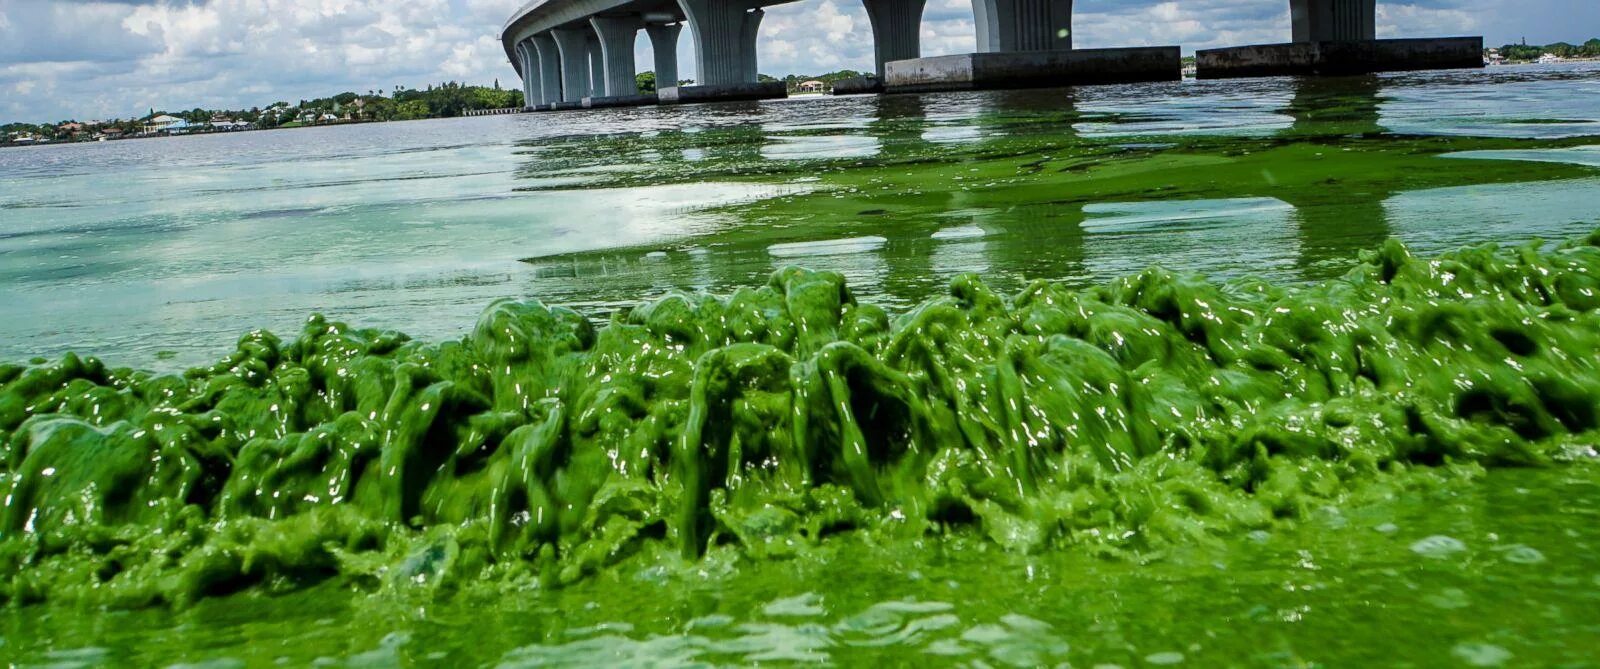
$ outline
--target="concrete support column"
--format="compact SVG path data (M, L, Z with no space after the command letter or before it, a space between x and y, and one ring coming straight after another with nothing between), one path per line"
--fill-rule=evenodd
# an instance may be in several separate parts
M1072 48L1071 22L1072 0L973 0L978 51L983 53L1068 50Z
M542 76L542 69L539 55L533 39L523 41L519 45L519 50L522 55L525 108L530 108L545 103Z
M876 73L880 82L885 76L884 62L920 58L920 25L926 0L863 0L872 28L874 42Z
M606 95L604 91L604 61L599 39L591 27L587 32L588 34L585 45L587 54L587 61L589 69L588 80L588 97L602 97Z
M1293 42L1348 41L1375 40L1375 10L1376 0L1290 0Z
M552 35L548 33L533 36L531 40L539 73L540 103L548 105L562 99L560 56L559 48Z
M740 37L741 59L743 66L743 82L755 82L759 80L756 47L759 31L759 25L764 16L764 10L757 7L746 12Z
M747 0L677 0L686 17L694 37L698 85L723 85L756 82L756 63L754 43L762 14L758 8L753 13Z
M588 55L588 38L594 33L590 28L582 29L555 29L550 32L559 51L561 84L561 93L560 100L564 102L580 102L588 93L589 72Z
M636 69L634 47L638 31L642 24L637 16L621 17L597 17L590 17L590 22L598 36L603 66L603 91L600 95L609 97L637 95Z
M677 44L682 24L674 23L672 24L649 24L645 29L652 45L654 59L653 70L655 74L657 88L676 86L679 79L677 57Z

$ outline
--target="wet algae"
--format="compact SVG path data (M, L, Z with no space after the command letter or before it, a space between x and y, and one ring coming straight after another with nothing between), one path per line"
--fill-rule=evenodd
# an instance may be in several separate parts
M74 601L120 606L177 605L240 590L281 592L334 581L371 591L569 583L626 560L695 560L712 550L763 559L796 555L839 533L893 539L944 536L991 543L1015 554L1058 549L1141 556L1299 518L1317 507L1391 498L1410 489L1467 484L1486 467L1539 467L1594 460L1600 417L1600 232L1560 246L1471 247L1435 258L1416 258L1395 240L1367 253L1349 274L1311 286L1280 286L1249 279L1220 283L1154 269L1085 291L1040 281L1007 298L967 275L941 296L898 315L855 300L839 275L790 267L732 295L672 294L618 315L600 328L572 310L508 301L492 304L467 338L434 345L312 317L293 342L253 331L222 362L178 376L111 368L91 357L0 366L0 597L11 603Z

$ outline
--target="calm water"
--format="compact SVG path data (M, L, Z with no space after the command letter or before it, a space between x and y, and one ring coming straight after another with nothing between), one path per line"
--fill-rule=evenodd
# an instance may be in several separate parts
M794 100L771 103L524 115L0 150L0 360L90 351L118 364L169 369L210 362L252 327L292 332L310 312L432 339L462 335L489 300L509 296L580 306L595 316L674 287L718 289L760 281L778 265L794 263L843 270L861 295L899 306L918 301L960 272L977 271L1009 288L1030 277L1090 282L1157 264L1215 274L1260 273L1290 280L1320 279L1349 265L1356 250L1392 234L1431 250L1473 241L1568 236L1600 222L1600 190L1594 177L1339 193L1271 188L1269 181L1171 197L1054 202L1047 191L981 198L995 183L927 183L947 194L931 208L838 227L839 212L781 205L817 187L818 176L885 164L972 160L1008 151L1071 154L1081 145L1125 147L1162 160L1173 142L1205 140L1210 151L1227 151L1229 142L1286 142L1300 135L1380 133L1554 140L1600 134L1600 66L1527 67L1313 82L1279 79L1084 88L1080 90ZM1600 166L1600 149L1522 149L1522 157ZM613 248L638 252L568 258L561 254ZM1517 164L1485 164L1481 171L1514 172ZM730 235L755 226L764 236Z
M526 115L0 150L0 361L85 351L122 364L168 369L212 361L252 327L291 333L310 312L432 339L463 335L487 302L505 296L575 305L596 318L672 289L724 289L756 282L786 263L841 270L863 298L903 307L937 292L955 275L972 271L1007 289L1035 277L1087 284L1157 264L1224 277L1252 274L1289 282L1317 281L1348 269L1358 251L1393 235L1426 252L1475 243L1567 238L1600 227L1600 65L1562 65L1311 81L1275 79L946 95L808 99L766 103ZM981 541L880 546L846 535L797 560L634 561L565 590L437 601L349 595L331 584L277 599L251 594L207 600L188 610L103 611L39 606L0 612L0 663L40 666L692 666L829 662L871 666L1594 666L1600 662L1600 475L1578 468L1492 472L1479 484L1365 508L1325 509L1304 523L1135 562L1079 554L1011 555Z

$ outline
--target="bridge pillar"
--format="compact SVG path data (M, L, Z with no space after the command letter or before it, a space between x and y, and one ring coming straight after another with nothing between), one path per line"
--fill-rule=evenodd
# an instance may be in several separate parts
M670 24L647 24L645 29L652 45L654 60L653 68L655 75L657 88L676 86L679 79L677 56L677 46L682 24L674 23Z
M530 109L545 103L541 79L542 69L539 55L531 38L518 44L518 48L522 61L524 104L524 109Z
M1290 0L1293 42L1351 41L1375 39L1375 10L1376 0Z
M598 36L603 66L603 91L597 94L609 97L622 96L637 95L636 66L634 56L634 46L638 31L642 24L638 17L597 17L590 17L590 22Z
M1376 39L1376 0L1289 0L1291 19L1292 42L1196 51L1196 76L1203 79L1216 78L1292 75L1345 75L1389 71L1483 67L1481 37L1461 37L1410 39Z
M538 97L541 105L549 105L562 99L561 74L560 66L561 62L559 47L550 33L542 33L534 36L531 40L539 73L538 79L540 91Z
M881 81L885 75L885 62L916 58L920 56L920 25L926 0L863 0L873 34L877 77Z
M758 8L752 13L750 2L738 0L677 0L686 17L694 37L697 71L700 85L730 85L756 82L756 57L754 46L756 34L762 14Z
M561 102L578 103L588 94L590 70L588 60L588 40L593 31L587 28L581 29L573 29L563 28L550 31L559 52L561 83Z
M978 53L1033 51L1071 50L1072 46L1071 22L1072 0L973 0L974 17L977 30Z

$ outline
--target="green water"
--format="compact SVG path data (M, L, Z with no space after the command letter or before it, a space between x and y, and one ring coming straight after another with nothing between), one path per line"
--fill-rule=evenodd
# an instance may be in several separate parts
M6 499L0 561L8 617L0 654L22 664L683 665L795 661L903 665L1586 666L1596 661L1597 489L1596 247L1576 241L1600 223L1592 108L1572 103L1597 80L1581 68L1479 80L1479 73L1246 84L1241 90L1121 88L704 108L637 112L650 129L596 134L592 126L511 144L523 167L484 186L533 236L437 225L384 234L384 211L282 209L296 243L276 250L266 221L243 272L214 275L199 218L116 214L73 234L48 215L24 220L0 266L11 278L4 351L46 360L0 368ZM186 252L118 265L72 264L100 225L145 248L135 229L155 218ZM651 211L647 229L596 228L604 239L570 239L541 216L595 216L676 190L706 193L706 201ZM111 316L139 305L91 296L152 281L206 286L156 308L156 322ZM315 278L353 257L400 261L359 283ZM204 328L271 326L238 344L180 338L190 319ZM265 163L222 170L240 183L210 217L248 203ZM436 183L435 219L485 210ZM312 259L275 283L250 273L280 253ZM415 192L384 175L332 199ZM302 306L342 319L288 325L271 314ZM78 177L69 169L9 180L36 190ZM408 244L457 239L470 261ZM358 251L336 243L351 227L373 233ZM344 187L290 185L287 201ZM19 195L7 212L51 210Z

